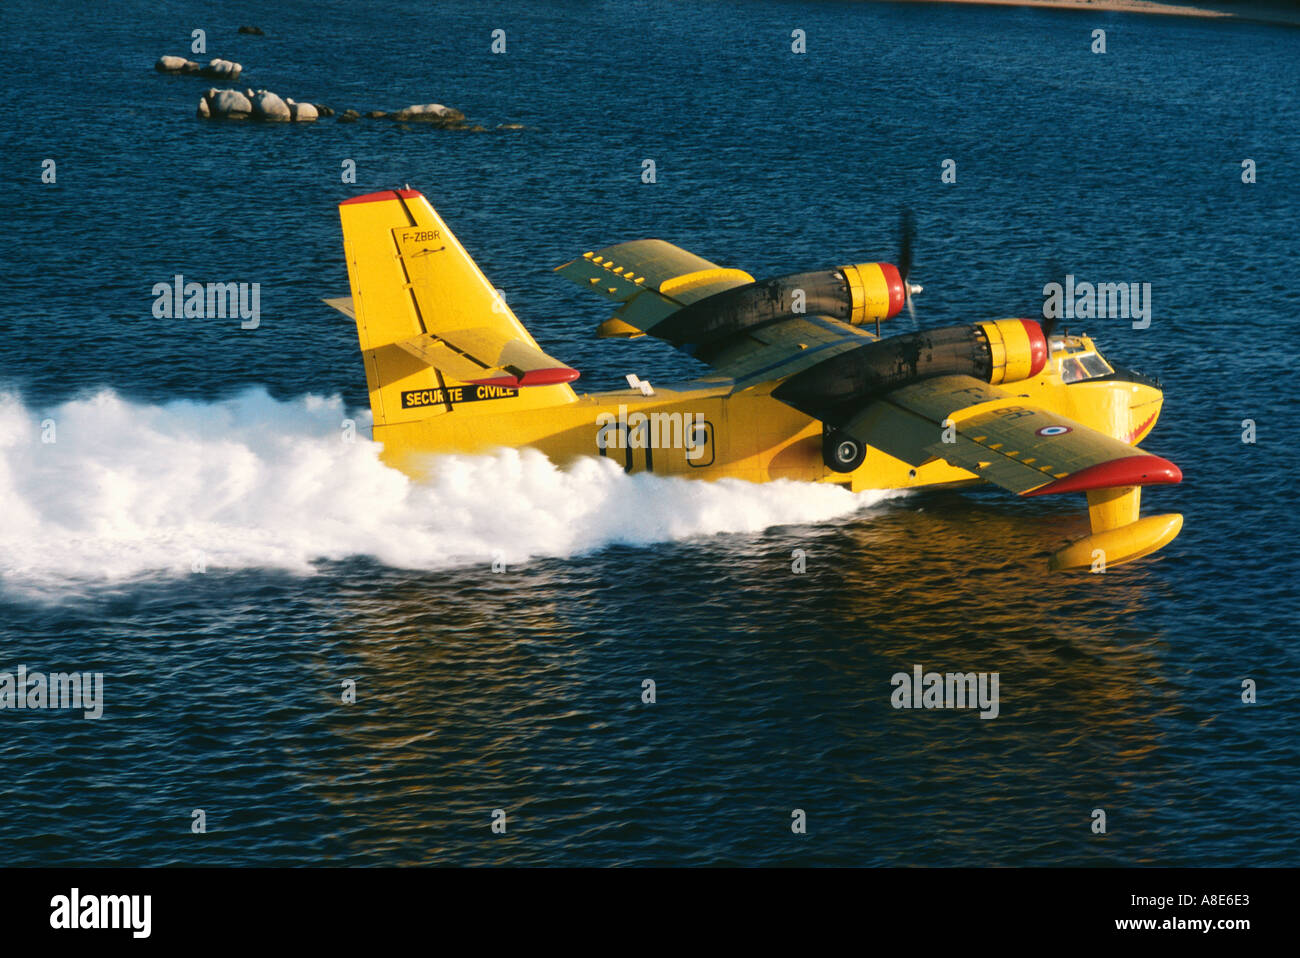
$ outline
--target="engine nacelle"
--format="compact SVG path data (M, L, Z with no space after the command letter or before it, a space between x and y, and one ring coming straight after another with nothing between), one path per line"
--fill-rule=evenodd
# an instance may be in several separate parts
M746 330L791 315L826 315L856 325L888 319L897 315L906 303L906 286L897 268L889 263L867 263L844 266L835 269L785 275L743 285L714 294L684 307L645 331L680 348L706 349L711 344Z
M772 396L833 427L843 425L872 398L917 381L944 375L968 375L994 385L1035 377L1046 365L1049 350L1040 326L1032 320L1007 319L962 326L945 327L883 338L840 354L790 377L773 391Z
M994 385L1006 382L1013 382L1031 378L1044 368L1049 358L1049 346L1038 322L1022 319L1002 319L977 324L986 334L992 367L988 381Z
M844 275L849 288L852 302L852 312L848 319L854 325L884 320L897 316L906 303L906 285L897 267L889 263L867 263L842 266L839 271Z

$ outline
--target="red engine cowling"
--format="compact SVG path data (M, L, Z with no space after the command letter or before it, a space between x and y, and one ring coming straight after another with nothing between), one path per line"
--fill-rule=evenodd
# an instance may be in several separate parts
M988 382L994 384L1018 381L1034 377L1045 367L1049 357L1049 349L1046 337L1038 323L1027 319L1003 319L976 324L985 331L992 366Z

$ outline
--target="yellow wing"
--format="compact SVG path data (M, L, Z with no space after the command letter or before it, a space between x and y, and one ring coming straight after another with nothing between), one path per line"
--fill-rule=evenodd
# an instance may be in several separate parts
M943 459L1017 495L1031 495L1180 482L1182 474L1175 464L1064 417L1026 404L1025 400L968 376L939 376L899 388L869 403L840 427L853 437L915 466L934 459Z
M630 337L641 335L643 330L692 303L718 292L753 282L753 276L742 270L722 267L658 238L621 243L588 253L555 269L559 274L612 300L623 304L615 318L602 326L600 335Z
M788 376L877 338L863 329L826 314L791 314L727 336L701 350L686 342L694 317L682 309L718 293L756 282L743 270L720 266L662 240L650 239L622 243L586 254L556 269L561 275L623 305L597 332L602 337L636 338L648 331L681 347L736 382L738 388ZM677 313L682 322L662 323Z

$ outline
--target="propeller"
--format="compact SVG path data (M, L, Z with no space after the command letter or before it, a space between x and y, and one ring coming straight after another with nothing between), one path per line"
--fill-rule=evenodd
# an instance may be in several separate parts
M1059 261L1053 260L1050 265L1049 272L1050 278L1049 282L1064 282L1065 272ZM1050 339L1058 321L1058 316L1042 317L1040 324L1045 338ZM1041 316L1041 308L1039 313Z
M915 329L919 327L913 302L914 295L923 292L923 286L912 283L910 279L912 270L916 232L915 218L910 207L904 207L900 217L900 244L897 266L903 281L906 305Z

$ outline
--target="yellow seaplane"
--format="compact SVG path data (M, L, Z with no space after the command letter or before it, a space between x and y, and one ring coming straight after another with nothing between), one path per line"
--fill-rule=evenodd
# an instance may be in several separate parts
M586 253L557 269L560 275L617 304L615 315L599 327L598 336L663 339L711 367L714 374L683 385L652 385L630 375L628 389L580 395L571 384L580 373L543 351L422 194L408 188L352 197L339 205L352 296L325 301L356 321L375 428L386 462L418 477L430 453L476 453L499 447L535 447L560 464L582 456L612 457L628 471L707 479L792 480L840 484L854 491L991 483L1022 497L1083 492L1092 533L1053 553L1050 568L1100 570L1154 553L1180 533L1182 515L1138 516L1142 486L1181 482L1176 464L1137 448L1156 424L1164 398L1157 382L1106 362L1088 336L1053 335L1033 320L1007 318L882 337L879 323L897 316L920 290L903 269L880 261L758 280L741 269L722 267L659 239L637 240Z

